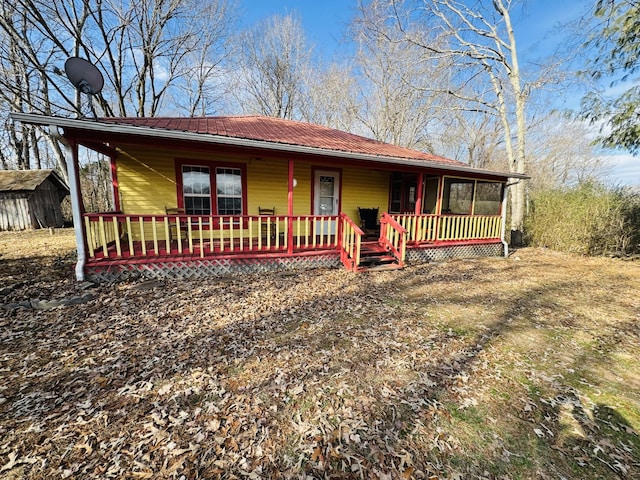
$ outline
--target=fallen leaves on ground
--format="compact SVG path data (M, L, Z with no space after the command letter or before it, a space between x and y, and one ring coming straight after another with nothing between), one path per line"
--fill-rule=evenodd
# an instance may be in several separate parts
M640 266L611 259L589 259L538 250L522 250L508 259L455 260L392 271L357 275L339 269L179 281L158 280L90 286L73 282L72 234L61 232L48 255L34 247L51 240L40 233L30 249L12 253L11 233L0 236L0 265L5 287L2 305L86 297L85 303L61 302L54 309L0 308L0 477L12 478L302 478L425 479L502 478L637 478L640 474L638 343Z

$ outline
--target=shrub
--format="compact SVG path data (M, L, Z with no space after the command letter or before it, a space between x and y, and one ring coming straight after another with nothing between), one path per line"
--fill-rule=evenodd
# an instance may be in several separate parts
M562 251L592 255L637 253L640 245L640 196L629 189L611 189L595 183L584 183L569 189L557 189L538 192L532 199L532 210L526 222L526 232L529 243L535 246L543 246Z

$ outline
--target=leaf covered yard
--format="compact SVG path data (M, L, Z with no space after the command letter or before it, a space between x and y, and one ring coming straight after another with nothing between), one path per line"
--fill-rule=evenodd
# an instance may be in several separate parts
M73 279L73 232L0 233L0 477L10 479L77 478L314 478L412 479L640 478L640 297L640 267L637 262L566 255L540 249L520 249L507 259L455 260L412 267L399 271L356 274L337 269L177 281L152 280L106 285L77 284Z

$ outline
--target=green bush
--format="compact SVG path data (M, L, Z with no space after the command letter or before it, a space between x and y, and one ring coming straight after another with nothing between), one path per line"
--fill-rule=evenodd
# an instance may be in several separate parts
M640 246L640 196L628 189L612 189L593 183L584 183L572 188L542 191L535 194L532 199L532 209L525 226L528 242L534 246L543 246L561 251L592 255L619 254L637 253Z

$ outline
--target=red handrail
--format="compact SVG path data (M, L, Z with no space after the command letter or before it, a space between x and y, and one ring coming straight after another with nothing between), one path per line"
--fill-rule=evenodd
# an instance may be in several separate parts
M381 226L379 243L387 248L396 258L400 267L404 266L406 254L406 240L407 230L396 221L386 212L381 215L380 222ZM389 238L387 226L391 227L395 234L393 236L398 238L397 245L393 238Z
M365 234L362 230L350 217L341 212L340 216L341 232L339 245L341 261L347 270L356 271L360 262L361 246L362 238Z

